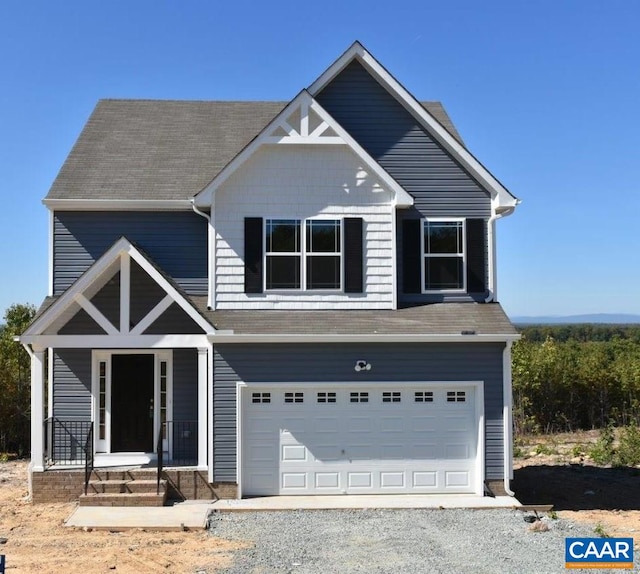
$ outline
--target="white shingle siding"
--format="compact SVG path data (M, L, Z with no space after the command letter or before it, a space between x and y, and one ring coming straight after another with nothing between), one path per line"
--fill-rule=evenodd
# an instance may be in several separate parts
M216 231L216 264L215 287L217 309L390 309L393 305L393 219L395 212L393 193L382 186L378 180L367 172L358 157L345 146L321 145L270 145L261 147L215 194L214 223ZM248 295L244 293L244 217L304 219L318 216L327 218L362 217L364 225L364 293L358 294L303 292L268 292Z

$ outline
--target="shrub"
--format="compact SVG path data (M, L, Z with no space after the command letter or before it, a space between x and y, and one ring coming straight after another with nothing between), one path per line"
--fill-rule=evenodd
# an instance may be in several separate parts
M635 466L640 464L640 429L635 422L623 428L620 430L619 445L617 452L616 461L617 465L624 466Z
M612 425L608 425L601 430L601 433L599 438L595 445L590 450L589 455L596 464L603 465L613 464L616 453L614 447L614 433Z

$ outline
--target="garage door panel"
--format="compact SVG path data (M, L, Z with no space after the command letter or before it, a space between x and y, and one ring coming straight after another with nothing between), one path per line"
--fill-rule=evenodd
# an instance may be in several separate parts
M461 396L459 389L426 385L404 387L399 384L394 388L351 389L347 388L326 390L319 386L288 391L270 388L260 392L260 400L270 399L268 403L244 399L242 464L243 492L249 495L282 494L341 494L471 492L475 491L477 427L474 392L468 387Z

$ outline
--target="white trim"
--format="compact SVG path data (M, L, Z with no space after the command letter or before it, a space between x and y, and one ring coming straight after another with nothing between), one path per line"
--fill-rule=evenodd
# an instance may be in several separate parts
M136 248L125 238L121 238L104 254L52 305L26 330L24 336L19 339L23 341L33 341L32 336L40 335L71 305L76 302L76 296L83 293L88 289L120 258L121 284L120 335L113 336L128 336L129 325L130 271L127 269L129 257L133 258L138 264L172 298L203 331L210 333L214 331L212 325L201 316L194 308Z
M19 337L22 344L34 344L40 347L67 348L101 349L120 348L127 349L144 348L149 349L201 347L208 343L207 334L196 335L165 334L163 335L36 335Z
M198 422L198 467L206 467L207 463L207 401L208 379L208 356L209 346L203 347L197 349L198 357L197 362L198 372L197 379L198 384L197 393L198 398L197 402Z
M51 210L68 211L127 211L131 210L146 211L181 210L191 210L191 199L175 200L148 200L98 199L44 199L43 204Z
M204 218L207 222L207 243L208 291L207 307L211 309L215 304L215 236L213 224L214 209L213 200L211 206L210 215L202 211L195 205L195 202L192 198L191 203L192 210L198 215Z
M54 348L48 348L47 377L47 386L48 390L47 395L47 417L49 418L53 417L53 409L54 405L53 398L53 378L54 352Z
M44 471L44 436L43 426L44 404L44 350L30 351L31 361L31 399L30 403L31 409L31 471Z
M213 484L214 480L214 419L213 414L214 392L214 350L213 345L208 344L208 357L207 394L207 441L208 446L207 451L208 477L208 482Z
M372 334L244 334L235 334L227 332L218 332L217 334L207 335L208 339L213 343L298 343L302 344L325 343L408 343L412 342L480 343L514 341L519 339L521 335L515 334L460 335L454 334L386 334L382 335Z
M392 244L393 246L391 259L392 277L392 310L398 310L398 292L399 288L398 283L398 264L397 260L399 251L397 247L398 243L397 234L397 219L398 215L394 206L391 206L391 213L392 237ZM364 283L366 280L366 275L363 279Z
M117 355L150 355L154 356L153 367L153 403L154 407L153 420L153 441L151 454L155 448L155 443L160 427L160 362L167 362L167 420L171 421L173 414L173 350L167 350L133 349L115 349L96 350L92 352L91 419L94 424L94 452L110 454L112 452L111 445L112 434L111 430L112 408L112 356ZM105 429L105 439L99 440L99 366L102 361L106 365ZM171 456L170 445L169 446L169 456Z
M460 143L384 68L357 40L314 82L309 86L308 91L314 96L319 92L353 60L357 59L421 124L427 131L471 173L477 181L490 192L494 201L492 206L496 213L503 207L514 208L520 201L514 196Z
M293 143L329 143L347 145L366 165L396 196L396 205L400 207L407 207L413 205L413 198L352 138L345 129L337 123L307 91L303 90L261 131L259 135L255 138L222 169L206 187L195 196L195 202L198 207L205 207L211 204L213 196L218 188L261 146L266 144ZM277 127L282 127L281 122L287 118L296 108L306 106L315 113L337 134L337 138L300 136L293 135L277 137L273 142L271 134Z
M48 215L48 264L48 296L53 296L54 290L54 217L54 213L52 209L48 209Z
M166 295L130 332L131 335L140 335L168 309L173 302L173 298L169 295Z
M504 444L504 459L503 463L504 469L504 486L506 493L513 497L515 494L510 488L510 480L513 479L513 448L512 425L512 366L511 355L512 341L508 341L505 345L503 352L503 428L504 434L503 438Z
M131 274L130 257L128 253L120 253L120 331L123 335L129 333L130 327L130 291Z
M236 386L236 467L237 499L242 498L243 437L243 402L244 396L249 390L262 387L275 388L299 388L303 386L315 389L346 388L386 388L390 386L406 388L423 388L427 385L431 387L461 387L474 389L475 411L475 422L477 435L476 448L476 473L474 489L477 496L484 496L485 468L485 446L484 382L479 380L463 381L437 381L395 381L355 382L351 381L331 382L302 381L296 382L251 382L237 381Z
M90 317L109 335L117 335L118 331L108 319L97 309L93 303L86 298L83 293L79 293L75 296L75 300Z
M421 294L438 294L461 293L466 293L467 285L467 275L466 222L466 218L462 217L427 217L421 218L420 241L421 263ZM425 251L424 239L425 229L425 223L437 222L446 223L462 223L462 253L427 254ZM441 258L454 257L458 258L462 255L462 286L458 288L440 289L426 289L425 264L426 258Z

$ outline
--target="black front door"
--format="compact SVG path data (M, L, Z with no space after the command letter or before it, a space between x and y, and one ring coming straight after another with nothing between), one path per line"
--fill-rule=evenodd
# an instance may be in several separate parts
M153 452L153 407L154 385L154 354L149 354L113 354L112 358L111 381L111 452Z

